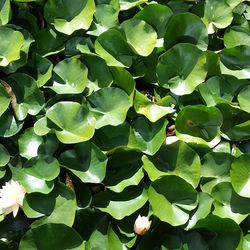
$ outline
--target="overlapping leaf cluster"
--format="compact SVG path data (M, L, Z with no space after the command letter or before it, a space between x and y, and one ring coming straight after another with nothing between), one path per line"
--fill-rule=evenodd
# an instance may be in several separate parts
M250 2L240 0L187 0L161 0L155 1L135 0L0 0L0 186L12 178L22 184L27 191L22 210L17 217L0 215L0 249L36 249L98 249L103 250L136 249L140 250L167 249L204 249L221 250L250 249L250 81ZM139 214L147 216L153 221L149 232L143 236L136 236L133 230L135 220Z

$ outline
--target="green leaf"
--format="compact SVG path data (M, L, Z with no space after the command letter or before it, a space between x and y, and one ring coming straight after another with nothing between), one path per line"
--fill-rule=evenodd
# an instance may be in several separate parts
M94 0L88 0L80 1L82 0L77 0L73 2L69 0L64 1L54 0L50 0L46 2L44 9L44 14L46 21L54 25L55 29L70 36L75 30L83 29L87 30L90 26L93 19L93 15L95 11L95 4Z
M2 167L8 164L9 160L10 160L10 156L8 151L1 143L0 146L0 167Z
M32 223L31 227L34 228L38 227L44 224L51 223L60 223L64 224L68 226L72 226L74 222L75 217L75 213L77 206L76 201L75 194L72 190L61 183L57 183L54 189L53 190L49 195L52 198L48 199L47 197L48 195L43 195L44 205L44 206L47 206L47 202L50 202L51 206L50 209L53 209L49 211L48 212L47 207L42 208L46 210L46 216L39 219ZM40 207L34 200L34 198L30 197L31 208L35 210L38 209L39 212L41 208L41 204ZM28 205L30 205L29 202Z
M169 6L153 3L148 5L147 5L139 12L134 16L135 18L143 20L152 26L157 32L159 38L161 38L164 36L166 28L166 26L170 18L173 14L172 10L168 7Z
M210 146L218 144L219 138L219 134L220 128L222 124L222 114L217 108L213 107L207 107L203 105L199 105L191 106L191 105L183 108L178 114L176 121L176 129L177 135L180 139L184 139L186 141L192 142L200 144L206 144Z
M63 224L48 223L39 227L28 230L22 238L19 247L20 250L25 250L42 249L46 250L53 249L59 249L64 250L68 249L77 250L83 250L85 249L83 241L81 237L74 229Z
M225 176L229 176L229 173L231 165L233 158L230 154L223 152L210 152L206 154L205 154L202 159L201 174L203 177L212 178L219 178Z
M107 87L99 90L93 93L88 97L89 107L96 119L96 127L97 129L107 125L111 125L115 126L123 123L126 117L127 112L130 107L129 97L124 91L118 88L114 87Z
M215 0L207 0L205 3L204 11L204 15L202 19L205 24L206 24L207 28L208 34L212 34L216 31L216 27L218 29L223 29L229 26L231 23L233 19L233 13L232 9L229 5L226 0L217 1Z
M164 45L165 49L168 49L178 43L190 43L196 45L199 49L204 51L207 49L208 43L208 37L205 24L202 21L199 17L191 13L181 13L173 16L168 23L166 27L166 32L164 38Z
M132 106L133 102L135 89L135 81L132 76L126 69L119 67L110 67L110 70L113 77L113 81L112 86L121 88L122 89L126 92L129 97Z
M166 119L161 119L154 123L152 123L144 117L138 117L132 124L133 133L134 135L133 139L131 138L129 145L129 147L134 147L139 149L143 152L150 155L154 155L159 149L165 140L166 136L166 129L167 123L168 123Z
M108 160L106 176L103 182L107 188L115 192L122 192L126 187L139 184L144 175L142 168L141 154L134 151L115 151L112 155Z
M3 25L7 24L11 18L12 16L12 10L10 4L10 0L1 0L0 3L0 24Z
M237 87L239 88L241 86L240 81L232 76L225 77L219 76L214 76L210 78L205 82L199 85L198 89L202 97L208 106L214 106L219 103L229 103L229 105L232 101Z
M0 83L0 104L1 102L0 111L0 118L2 114L6 111L9 106L11 100L9 95L8 95L6 90L4 86L4 84L2 84L1 80Z
M88 70L86 66L78 59L74 58L68 58L61 61L57 64L56 65L53 70L54 71L53 84L50 88L59 94L77 94L82 93L86 86L87 86L88 80L87 76L88 74Z
M175 111L173 108L168 105L164 105L164 103L153 102L143 94L138 91L136 91L134 101L134 107L136 112L145 116L149 119L149 121L154 123L164 116Z
M120 6L120 10L122 11L130 9L135 7L148 1L149 0L119 0Z
M113 80L112 76L106 63L103 58L100 57L94 54L84 54L84 62L85 64L88 68L88 77L89 81L90 81L96 85L97 85L97 88L101 88L110 86Z
M97 130L96 131L93 139L94 139L95 143L101 148L101 150L107 151L115 149L118 147L129 146L129 143L131 139L134 135L133 134L132 129L128 122L125 122L121 124L116 126L105 126ZM132 147L135 145L131 145Z
M191 217L186 228L188 230L194 227L198 221L207 217L207 216L211 211L213 200L213 198L209 195L206 193L201 192L199 193L198 194L198 207L194 214Z
M229 250L233 250L237 249L238 250L242 249L241 246L241 237L242 233L240 228L233 220L226 218L221 218L217 216L212 215L208 215L205 219L200 220L194 228L195 229L206 229L210 231L212 231L216 233L216 238L212 241L210 243L210 248L214 249L215 250L220 250L222 246Z
M28 193L36 193L36 192L40 193L47 194L51 192L54 186L54 182L52 181L47 181L34 176L27 173L25 173L27 172L23 169L19 171L19 172L16 179L20 182L27 192Z
M242 45L239 46L231 48L227 48L223 49L220 53L221 65L221 70L223 74L228 74L233 75L240 79L248 79L250 74L250 65L249 61L250 55L250 46Z
M247 86L242 89L241 88L240 94L239 92L237 99L238 97L238 101L240 105L241 109L249 113L250 113L250 102L249 98L250 92L250 85Z
M249 139L250 123L249 121L250 117L249 113L244 111L237 107L226 104L221 103L216 106L220 109L223 116L223 124L221 128L224 137L231 140L236 141L246 140Z
M50 132L50 128L47 125L47 121L46 117L43 117L41 118L35 122L34 127L34 132L39 136L43 136L49 133Z
M34 130L33 128L29 128L25 130L25 132L21 135L20 136L18 140L19 152L19 153L21 156L27 158L25 159L30 159L38 155L38 149L41 144L42 144L43 140L43 138L35 134Z
M104 179L106 172L107 157L100 150L96 145L88 141L83 143L77 144L72 150L68 150L62 153L59 158L59 161L62 166L68 169L79 178L82 182L93 183L100 183Z
M177 44L166 52L162 54L159 58L157 66L157 73L158 77L159 85L166 88L170 88L171 92L177 95L183 95L192 93L198 85L205 81L207 73L205 65L206 65L206 54L199 50L195 45L191 44L185 44L181 43Z
M184 225L189 219L189 210L193 210L196 206L197 194L194 188L184 180L181 178L173 175L171 176L164 176L156 180L150 185L148 193L151 206L154 213L160 220L168 223L174 226Z
M91 114L86 106L75 102L66 101L64 102L59 102L54 105L48 109L46 113L46 117L58 127L55 131L57 137L61 142L66 143L75 143L82 142L88 140L93 136L95 128L96 121L93 115Z
M227 30L224 35L224 43L227 48L232 48L241 45L249 45L250 43L250 31L247 29L243 27L239 26L234 26L228 29Z
M230 218L236 222L238 224L239 224L248 216L250 212L249 203L250 199L244 198L235 193L230 182L222 182L214 186L211 193L212 197L215 199L214 203L214 207L213 214L218 216L222 218Z
M59 162L54 158L50 156L44 155L40 155L32 158L25 163L24 166L21 171L28 175L31 175L41 180L51 181L53 180L59 175L60 171Z
M17 58L19 59L9 63L6 68L3 68L3 71L7 74L13 73L18 69L23 66L27 63L28 55L30 46L34 41L34 40L30 33L26 30L20 27L15 25L11 25L10 27L17 32L20 32L22 35L24 39L23 43L20 49L20 58Z
M131 215L133 213L139 209L146 203L148 199L146 190L145 190L139 186L133 187L135 186L132 186L127 188L120 193L115 193L111 191L106 190L106 191L96 194L93 198L93 206L100 210L100 211L105 212L109 214L114 218L118 220L120 220L127 216Z
M232 168L230 172L231 182L234 189L239 195L245 197L250 198L249 190L250 188L250 177L249 179L250 173L250 154L243 154L238 158L234 160L232 164Z
M43 108L45 103L45 99L42 91L38 89L36 82L33 78L26 74L22 73L17 73L10 75L6 80L6 81L11 87L14 93L16 99L16 103L14 103L14 110L18 120L24 120L28 114L33 115L33 116L38 114L42 109Z
M56 54L64 49L65 45L64 44L64 40L66 40L65 35L61 33L57 33L56 31L49 27L46 28L41 30L40 31L36 36L35 45L36 52L42 56L46 56Z
M31 64L35 65L36 77L37 86L40 87L41 87L47 83L50 79L52 77L52 73L53 65L49 60L43 57L38 54L35 54L32 59L33 61L32 60Z
M2 115L0 118L0 136L5 137L10 137L18 133L21 129L23 125L23 122L18 121L10 110L11 109L7 109Z
M169 175L175 175L180 177L184 179L189 183L195 188L198 184L200 180L200 160L198 154L185 143L180 141L179 141L169 145L164 145L160 148L158 152L152 156L143 156L142 159L144 168L152 182L162 176Z
M243 242L242 249L245 250L249 249L250 245L250 237L248 233L244 238Z
M6 67L8 65L12 62L18 60L20 57L20 51L22 47L24 44L24 38L21 32L15 30L8 27L2 26L0 26L0 40L2 41L0 49L0 66Z
M135 55L128 43L126 41L125 37L122 33L122 32L117 29L113 28L112 28L104 32L96 39L95 44L95 49L96 53L102 57L106 62L108 66L125 67L130 67L132 64L132 60L134 55Z
M124 21L121 25L121 27L125 34L127 42L131 45L136 52L137 53L142 56L148 56L153 50L156 44L157 36L157 35L154 29L148 24L145 21L134 18L135 19L131 19Z
M110 28L117 26L119 23L118 14L119 16L119 2L120 1L117 0L113 1L109 1L104 4L103 5L101 1L96 7L96 11L94 15L96 21L91 25L90 29L87 33L91 35L98 36L102 33Z

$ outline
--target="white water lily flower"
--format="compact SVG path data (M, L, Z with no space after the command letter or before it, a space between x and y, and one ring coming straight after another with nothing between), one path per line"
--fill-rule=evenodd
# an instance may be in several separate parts
M134 232L139 235L143 235L147 232L148 232L149 229L151 225L151 222L148 217L139 215L136 220L134 226Z
M23 186L18 183L17 181L12 180L10 181L5 183L5 184L0 190L0 213L7 214L13 212L13 216L16 217L17 213L18 213L19 207L23 205L23 200L25 196L26 191Z

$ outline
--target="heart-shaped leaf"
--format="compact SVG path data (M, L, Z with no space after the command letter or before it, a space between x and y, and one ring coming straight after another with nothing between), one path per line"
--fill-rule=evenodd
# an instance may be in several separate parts
M81 29L88 29L93 19L93 15L95 11L95 4L94 0L83 0L85 1L77 0L73 2L69 0L62 2L58 0L50 0L46 2L44 9L45 18L47 22L53 24L56 30L57 30L70 36L74 31Z
M84 64L78 59L74 58L68 58L61 61L54 67L53 72L54 70L53 84L50 88L59 94L75 94L82 93L86 86L87 86L88 80L87 76L88 72L88 70Z
M132 58L134 55L134 53L128 44L127 44L125 36L118 29L112 28L101 34L97 39L95 43L95 49L96 53L102 57L106 62L109 66L124 67L130 67L132 64Z
M78 177L82 182L93 183L100 183L104 179L106 171L107 158L98 147L94 144L88 141L88 142L81 143L76 145L73 150L68 150L62 153L59 158L59 162L63 165L62 166L68 169Z
M157 35L154 29L148 24L145 21L134 18L135 19L130 19L126 21L125 21L121 24L121 28L122 28L125 34L127 42L131 45L136 52L137 53L142 56L148 56L153 50L156 44L157 36Z
M58 127L55 131L56 135L61 142L66 143L74 143L81 142L85 141L89 139L93 136L95 128L96 120L85 105L81 105L75 102L58 102L47 110L46 117Z
M177 136L181 139L191 142L197 143L206 144L211 146L218 143L220 139L219 138L219 134L220 128L222 124L222 114L217 108L213 107L207 107L203 105L197 105L195 106L187 106L181 110L178 114L176 121L176 128Z
M144 156L142 157L144 169L148 173L150 180L154 181L160 177L166 175L175 175L180 177L184 179L189 183L195 188L198 184L200 180L200 161L199 157L196 152L189 147L186 143L179 141L169 145L163 145L157 153L152 156Z
M108 88L103 88L95 92L88 97L89 107L93 113L96 119L96 127L97 129L107 125L111 125L115 126L123 123L126 117L127 112L130 107L129 97L124 91L118 88L114 87L106 87Z
M170 18L173 14L172 10L168 7L169 6L153 3L148 5L147 5L139 12L135 15L135 18L143 20L149 24L156 30L159 37L160 38L162 38L164 36L166 28L166 26Z
M49 223L36 228L33 228L26 232L26 233L21 240L19 248L20 250L43 249L62 249L83 250L85 249L84 245L83 240L79 234L72 228L63 224Z
M194 188L184 180L182 178L172 175L174 176L164 176L159 179L155 180L150 186L148 193L149 197L149 201L152 207L154 214L161 220L170 224L174 226L183 225L188 221L189 217L189 210L193 210L196 206L197 194Z
M165 105L161 103L154 102L152 101L143 94L138 91L137 90L135 95L134 102L134 107L136 112L145 116L153 123L157 121L161 118L166 115L174 112L176 110L174 109L168 105Z
M120 220L127 216L131 215L133 213L143 206L147 201L147 192L140 186L132 186L127 188L120 193L115 193L111 191L106 190L106 191L96 194L93 198L93 205L98 209L103 212L105 212L109 214L114 218Z
M250 188L250 177L249 179L250 173L250 155L248 154L243 154L238 158L234 160L232 164L232 168L230 172L231 179L232 185L235 191L241 196L245 197L250 198L249 190Z
M134 151L117 151L109 158L107 166L107 172L106 177L103 182L104 183L106 187L115 192L122 192L126 187L139 184L144 175L143 173L142 166L141 155Z
M205 24L203 23L199 17L191 13L180 13L182 14L177 14L172 17L168 23L166 28L166 32L164 38L164 47L167 49L171 48L174 45L181 42L184 43L191 43L197 45L198 48L204 51L207 49L208 39L208 37Z
M174 94L179 95L183 95L192 93L198 85L205 81L207 73L205 66L206 64L206 54L199 50L195 45L191 44L185 44L181 43L177 44L166 52L162 54L159 58L156 71L158 76L159 85L170 89Z
M18 142L19 149L20 155L26 158L26 159L30 159L38 155L38 149L39 147L42 143L43 142L43 138L35 134L34 129L32 128L27 128L24 133L19 137Z

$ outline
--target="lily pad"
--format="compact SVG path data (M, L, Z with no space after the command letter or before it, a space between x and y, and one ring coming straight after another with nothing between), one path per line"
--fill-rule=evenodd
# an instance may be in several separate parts
M226 48L222 50L220 54L221 64L221 70L223 74L228 74L233 75L240 79L248 79L250 75L250 65L249 61L250 55L250 46L245 45L241 45L231 48Z
M95 45L95 49L96 53L104 59L108 65L108 66L125 67L129 67L132 65L133 57L135 54L132 50L132 49L126 41L126 39L122 32L115 28L112 28L102 33L96 40Z
M157 32L159 38L161 38L164 36L166 28L166 26L170 18L173 14L172 10L167 6L165 5L157 4L153 3L148 5L147 5L139 12L135 15L135 18L143 20L152 26Z
M133 213L143 206L147 201L148 197L147 196L147 192L140 186L132 186L127 188L120 193L115 193L111 191L106 190L106 191L96 194L93 198L93 206L100 210L100 211L105 212L109 214L114 218L118 220L120 220L127 216L131 215Z
M187 44L181 43L177 44L159 57L156 71L158 76L159 85L163 87L168 88L176 95L183 95L192 93L198 85L205 81L207 73L205 65L206 65L206 54L199 50L196 46L192 44Z
M19 121L20 120L24 120L28 114L33 115L33 116L38 114L42 109L43 108L45 103L45 99L42 91L38 88L35 80L30 76L26 74L22 73L14 73L16 74L11 74L6 80L6 81L10 86L11 87L14 94L12 97L13 98L17 100L13 103L14 111Z
M163 176L168 175L175 175L180 177L184 179L189 183L195 188L198 184L200 180L200 161L199 157L196 152L192 149L184 142L179 141L169 145L164 145L160 148L158 152L152 156L142 156L143 164L144 168L152 182Z
M88 97L89 107L96 119L96 127L97 129L107 125L111 125L115 126L123 123L126 117L127 112L131 105L129 101L129 97L124 90L114 87L106 87L108 88L103 88L93 93Z
M84 245L83 240L79 234L72 228L63 224L49 223L36 228L33 228L26 232L26 233L21 240L19 248L20 250L37 249L60 249L64 250L68 249L77 250L83 250L85 249Z
M224 43L227 48L231 48L242 45L249 45L250 43L250 31L247 29L243 27L239 26L234 26L229 29L228 29L224 35Z
M103 182L107 188L115 192L122 192L125 188L129 186L138 185L143 177L144 175L142 168L141 154L138 153L134 151L118 151L114 153L113 153L111 157L109 158L107 166L107 172L106 177Z
M197 193L194 188L183 179L179 177L173 175L171 176L164 176L159 179L155 180L150 186L148 193L149 197L149 201L152 207L154 213L160 220L168 223L173 226L177 226L185 224L189 218L189 211L195 209L196 205L197 197Z
M226 0L219 1L213 0L209 0L205 2L204 13L204 15L202 19L205 24L206 24L208 33L213 34L216 30L217 29L222 29L228 27L231 23L233 19L233 10Z
M79 178L82 182L93 183L100 183L104 179L106 172L107 157L103 154L101 150L94 144L88 141L83 143L77 144L72 150L68 150L62 153L59 158L59 162L63 165L62 166L69 170Z
M27 128L24 133L19 137L18 142L19 149L20 155L26 158L26 159L30 159L38 155L38 149L39 147L42 143L43 142L43 138L35 134L34 129L32 128Z
M52 24L57 31L70 35L76 30L83 29L87 30L90 26L93 19L93 15L95 11L95 4L94 0L83 0L85 1L77 0L73 2L67 0L62 2L58 0L50 0L46 2L44 9L44 15L47 22Z
M196 45L197 45L197 47L203 51L207 50L208 42L208 36L205 24L202 21L199 17L191 13L181 13L173 16L168 23L166 27L166 32L164 38L164 45L165 49L168 49L178 43L190 43Z
M239 92L238 97L237 96L241 109L249 113L250 113L250 102L249 98L250 92L250 85L249 85L245 87Z
M86 86L87 86L88 80L87 76L88 74L88 70L86 66L78 59L74 58L68 58L61 61L54 67L53 72L54 70L53 84L50 88L59 94L75 94L82 93Z
M85 105L81 105L75 102L58 102L47 110L46 117L59 128L54 131L58 139L64 143L74 143L81 142L85 141L89 139L93 136L95 128L96 120Z
M1 102L0 111L0 116L6 111L9 105L11 100L9 95L8 95L6 90L2 84L1 85L1 80L0 82L0 104Z
M162 103L154 102L152 101L143 94L138 91L136 91L134 101L134 107L136 112L145 116L153 123L157 121L164 116L168 114L176 112L175 111L175 109L174 109L168 105L160 104Z
M0 66L6 67L10 63L19 59L20 57L20 51L25 41L23 36L21 32L13 30L13 29L3 26L1 26L0 29L0 39L2 43L0 51Z
M156 44L157 36L157 35L154 29L148 24L145 21L134 18L135 19L131 19L124 21L121 25L121 27L125 34L127 42L131 45L136 52L137 53L142 56L148 56L153 50Z
M176 121L176 129L177 135L180 139L184 139L186 141L197 143L206 144L211 146L214 144L216 145L219 141L219 134L220 128L222 124L222 114L217 108L213 107L207 107L203 105L199 105L193 106L189 105L182 109L178 114Z
M230 172L231 179L232 185L235 191L241 196L245 197L250 198L250 192L249 194L250 186L250 177L249 179L250 173L250 155L248 154L243 154L238 158L234 160L232 164L232 168Z

